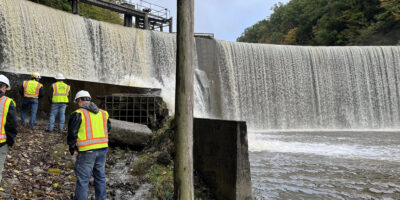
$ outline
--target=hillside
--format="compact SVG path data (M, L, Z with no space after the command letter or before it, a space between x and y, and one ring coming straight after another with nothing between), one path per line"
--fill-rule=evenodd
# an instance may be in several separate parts
M80 3L80 10L79 15L83 16L84 17L107 22L119 24L123 24L123 20L118 13L104 9L94 6L82 3ZM71 3L69 0L30 0L30 1L45 5L53 8L69 12L72 12ZM116 3L120 3L124 1L125 0L107 0L110 2Z
M400 44L400 0L296 0L292 0L286 4L277 4L273 9L273 14L267 19L263 20L248 28L244 32L237 40L240 42L282 44L301 45L393 45Z

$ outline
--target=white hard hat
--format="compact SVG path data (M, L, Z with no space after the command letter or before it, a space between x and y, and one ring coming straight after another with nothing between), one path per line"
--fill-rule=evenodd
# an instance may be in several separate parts
M30 74L33 78L37 79L41 79L41 77L40 73L36 72Z
M76 104L76 100L80 98L85 97L91 98L91 97L88 91L82 90L78 92L77 93L75 97L74 101Z
M55 78L57 80L65 80L65 78L63 74L59 73L58 73Z
M7 77L1 74L0 77L0 82L1 82L7 85L7 90L10 90L11 88L9 80Z

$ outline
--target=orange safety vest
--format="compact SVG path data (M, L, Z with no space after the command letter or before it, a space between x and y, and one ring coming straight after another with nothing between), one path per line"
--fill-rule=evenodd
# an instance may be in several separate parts
M0 143L2 143L6 142L6 138L7 140L5 129L6 121L9 109L10 104L11 104L12 102L15 107L15 103L12 99L5 96L4 96L0 98L0 108L1 122L0 139Z
M109 117L108 112L101 110L96 114L82 108L75 111L75 112L80 113L82 117L82 121L78 132L78 136L76 144L79 151L85 151L103 148L108 148L108 132L107 121Z
M43 85L38 82L35 80L28 80L30 81L25 81L23 82L24 88L24 97L33 98L38 98L40 89Z

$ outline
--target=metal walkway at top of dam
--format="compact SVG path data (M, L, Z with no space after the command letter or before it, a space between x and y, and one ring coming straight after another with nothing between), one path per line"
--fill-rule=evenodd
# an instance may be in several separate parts
M140 4L132 4L128 3L116 4L112 3L102 0L71 0L72 8L72 12L75 14L79 14L79 4L80 2L95 6L113 11L124 15L124 26L131 27L133 26L133 17L135 17L135 27L137 28L151 30L157 30L163 31L164 27L168 27L171 33L173 28L173 20L170 14L168 9L158 5L142 0L140 0Z
M80 2L106 9L119 13L124 15L124 26L129 27L133 27L134 24L136 29L137 28L149 30L158 30L162 32L164 31L164 27L168 27L168 31L173 34L173 19L171 16L170 12L167 8L148 2L144 0L138 0L141 2L136 4L130 3L124 3L118 4L112 3L102 0L70 0L72 3L72 12L75 14L79 14L79 4ZM214 33L195 33L194 36L200 38L210 39L214 39ZM133 25L133 16L135 18L135 22Z

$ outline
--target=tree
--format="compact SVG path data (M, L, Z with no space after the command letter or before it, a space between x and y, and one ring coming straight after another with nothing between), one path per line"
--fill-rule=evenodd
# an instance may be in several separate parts
M263 20L248 28L244 32L236 41L243 42L283 44L314 45L355 45L386 44L391 45L396 44L400 37L400 0L296 0L292 0L286 4L278 4L273 7L273 14L267 19Z

